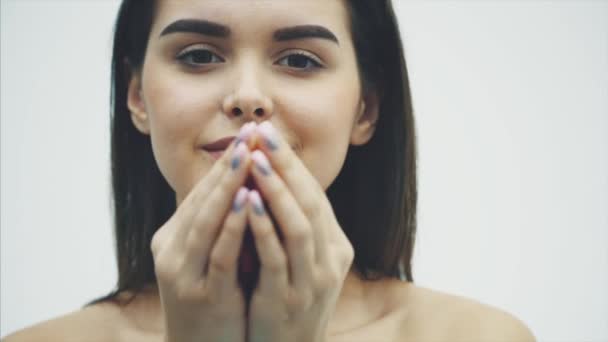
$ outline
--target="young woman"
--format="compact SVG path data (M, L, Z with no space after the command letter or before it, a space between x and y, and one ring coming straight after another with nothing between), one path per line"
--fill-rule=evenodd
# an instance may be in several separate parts
M5 341L298 341L533 341L533 336L521 322L509 314L474 301L415 286L410 268L416 227L416 157L415 130L407 72L396 20L389 0L285 0L267 1L168 0L146 1L124 0L117 19L113 56L112 167L119 276L117 289L81 310L11 335Z

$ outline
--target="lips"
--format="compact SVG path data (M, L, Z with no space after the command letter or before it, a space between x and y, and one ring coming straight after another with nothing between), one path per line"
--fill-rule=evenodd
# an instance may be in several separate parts
M229 136L217 140L211 143L206 144L202 146L202 149L206 151L211 154L214 159L219 159L225 150L233 141L237 137L233 136Z
M219 150L215 151L206 151L216 160L220 159L223 154L226 151L224 150Z

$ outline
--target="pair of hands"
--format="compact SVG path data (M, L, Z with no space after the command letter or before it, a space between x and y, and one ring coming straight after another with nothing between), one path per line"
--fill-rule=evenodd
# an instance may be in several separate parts
M172 217L155 234L151 244L160 296L165 315L166 342L213 341L278 341L325 341L328 324L334 309L344 281L354 258L354 250L338 223L324 191L313 176L269 121L257 125L253 122L243 126L238 137L182 202ZM249 223L260 262L259 280L248 304L238 283L238 260L245 229ZM246 189L243 185L250 174L254 179L260 191ZM282 243L267 210L271 210L282 236ZM264 207L262 197L267 201L269 208Z

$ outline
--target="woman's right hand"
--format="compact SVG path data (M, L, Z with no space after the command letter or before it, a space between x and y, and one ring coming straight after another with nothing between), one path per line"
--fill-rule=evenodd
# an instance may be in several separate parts
M246 317L245 299L237 281L238 259L246 224L246 209L247 189L243 187L247 177L250 163L250 151L245 143L235 145L238 139L247 140L249 131L255 128L255 123L244 125L238 137L215 163L207 175L199 181L179 206L174 214L154 235L151 245L160 297L165 316L165 342L222 341L245 342ZM238 167L234 158L239 157Z

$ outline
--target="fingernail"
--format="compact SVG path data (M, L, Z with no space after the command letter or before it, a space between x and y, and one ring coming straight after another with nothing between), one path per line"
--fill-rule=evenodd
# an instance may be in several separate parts
M240 141L235 149L234 149L232 158L231 162L231 166L232 170L236 170L240 165L243 157L246 151L247 151L247 147L245 143L241 142Z
M247 141L251 135L255 130L257 126L255 122L250 122L242 126L236 138L238 142Z
M257 215L261 216L265 214L265 211L263 203L259 194L257 190L251 190L253 191L249 191L248 196L249 201L253 204L254 211Z
M264 153L258 150L256 150L252 153L251 157L255 164L257 168L262 174L266 176L270 174L272 169L270 164L267 158L264 154Z
M234 212L239 212L244 206L248 193L248 189L244 187L241 187L237 193L233 202L233 206L232 208Z
M264 137L264 141L267 147L272 151L276 150L278 147L278 137L276 129L272 125L269 121L265 121L257 126L257 131Z

